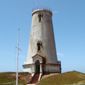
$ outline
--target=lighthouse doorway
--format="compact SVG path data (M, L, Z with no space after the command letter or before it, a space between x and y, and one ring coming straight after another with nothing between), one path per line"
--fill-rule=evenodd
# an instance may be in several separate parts
M38 59L35 63L35 73L40 73L40 63Z

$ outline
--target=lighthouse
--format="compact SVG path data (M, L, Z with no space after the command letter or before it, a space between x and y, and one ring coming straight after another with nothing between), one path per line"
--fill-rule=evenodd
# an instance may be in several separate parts
M27 56L23 66L24 67L24 71L28 72L32 74L39 73L45 74L46 73L61 73L61 63L62 62L58 61L58 59L55 43L54 33L53 29L52 16L53 15L51 11L47 9L37 9L33 11L32 14L32 21L31 30L29 44L27 54Z

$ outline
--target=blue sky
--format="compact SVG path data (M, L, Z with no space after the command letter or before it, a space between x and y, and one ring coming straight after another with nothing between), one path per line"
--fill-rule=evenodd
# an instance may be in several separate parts
M22 65L23 65L26 58L28 46L29 39L30 35L31 25L31 18L32 18L31 14L33 9L41 8L45 8L49 9L53 11L53 24L55 36L56 46L58 58L62 63L62 70L63 72L75 70L83 72L85 72L85 0L0 0L0 72L3 71L15 71L16 69L16 49L18 33L18 28L20 28L20 48L22 49L20 53L19 60L19 71L22 71Z

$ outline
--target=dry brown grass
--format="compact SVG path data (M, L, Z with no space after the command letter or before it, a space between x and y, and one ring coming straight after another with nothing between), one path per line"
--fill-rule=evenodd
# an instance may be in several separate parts
M79 85L85 85L85 74L79 72L73 71L72 72L68 72L60 74L56 74L48 77L47 78L43 78L38 85L74 85L72 84L78 85L79 82L81 82L82 84ZM82 83L82 82L83 82L84 83Z

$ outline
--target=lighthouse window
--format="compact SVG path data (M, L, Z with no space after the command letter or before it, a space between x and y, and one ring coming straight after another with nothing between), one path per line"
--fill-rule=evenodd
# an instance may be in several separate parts
M37 51L40 51L42 46L42 42L41 44L40 40L37 44Z
M44 16L41 14L38 15L39 21L40 22L41 22L41 18Z

